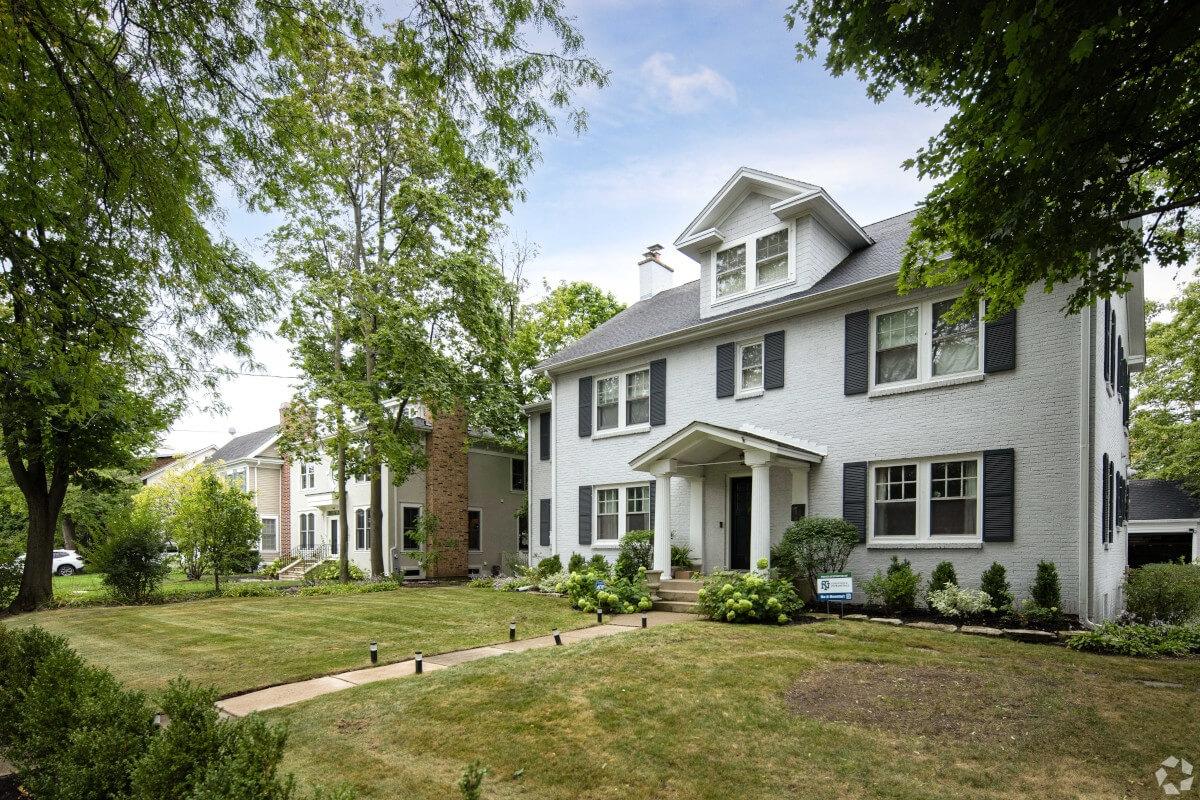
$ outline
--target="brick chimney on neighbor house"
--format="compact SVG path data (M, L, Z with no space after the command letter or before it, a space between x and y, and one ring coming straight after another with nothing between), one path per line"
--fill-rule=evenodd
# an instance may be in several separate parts
M280 477L280 514L278 534L279 538L279 551L282 556L291 555L291 490L290 461L287 454L281 452L282 461ZM281 427L285 422L288 406L285 404L280 407L279 411Z
M437 555L428 571L429 577L441 578L464 577L468 574L468 489L467 416L465 410L460 410L433 417L431 431L427 440L426 500L425 512L437 519L437 527L428 546Z
M660 259L662 244L651 244L639 262L640 299L644 300L672 287L673 283L673 268Z

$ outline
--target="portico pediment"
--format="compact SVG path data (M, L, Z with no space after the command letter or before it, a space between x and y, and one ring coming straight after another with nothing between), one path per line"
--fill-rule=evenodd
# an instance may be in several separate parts
M659 462L674 461L674 471L683 472L689 468L740 460L748 450L768 455L780 464L816 464L821 462L827 453L826 448L809 442L803 442L759 428L747 425L740 428L732 428L699 421L693 421L662 441L643 452L630 461L631 468L639 471L654 472Z

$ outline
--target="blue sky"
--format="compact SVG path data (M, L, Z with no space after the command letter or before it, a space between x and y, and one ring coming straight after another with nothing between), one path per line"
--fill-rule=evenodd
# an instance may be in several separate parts
M630 303L637 297L636 259L648 243L664 244L664 260L676 267L676 283L696 278L699 268L669 245L738 166L750 166L822 185L856 219L864 224L911 209L929 188L900 165L938 130L947 112L918 107L901 95L877 105L866 98L863 85L852 77L832 78L819 62L794 60L796 35L783 24L786 2L745 3L728 0L583 0L568 5L586 39L588 52L612 73L609 87L579 96L590 117L588 130L578 137L567 129L543 142L543 158L526 183L528 199L514 209L507 222L512 238L531 242L540 253L528 268L531 296L541 293L542 280L590 279ZM223 386L224 412L208 412L198 407L180 419L164 442L164 449L182 451L228 440L230 427L243 434L273 424L291 392L291 381L276 377L240 377ZM230 205L227 230L253 252L263 254L257 238L271 228L271 219L247 214ZM271 375L292 375L285 342L263 338L255 344L257 355ZM1151 276L1148 295L1170 292L1170 279Z

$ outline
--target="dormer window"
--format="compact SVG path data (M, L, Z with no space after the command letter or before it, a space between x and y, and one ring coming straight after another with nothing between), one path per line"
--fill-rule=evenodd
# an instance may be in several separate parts
M785 225L780 228L734 243L714 254L714 295L717 300L729 298L763 289L785 282L791 273L790 250L790 225ZM748 269L748 264L752 264L754 269Z

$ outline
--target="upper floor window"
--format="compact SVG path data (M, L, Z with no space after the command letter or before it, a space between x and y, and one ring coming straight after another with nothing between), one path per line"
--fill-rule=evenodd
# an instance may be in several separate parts
M225 471L226 482L231 486L237 487L243 491L247 490L248 485L246 468L236 468Z
M891 311L876 313L873 317L873 385L913 382L960 374L978 373L980 367L980 316L978 312L968 319L951 322L946 316L955 301L950 299L923 303Z
M524 459L514 458L511 461L511 490L515 492L525 491L526 487L526 462Z
M763 389L763 341L759 340L738 344L738 393L752 392L756 393Z
M598 432L639 425L647 425L649 421L650 376L648 367L602 378L596 380L595 401L595 428Z
M945 537L978 537L980 529L979 479L980 463L977 457L954 459L930 459L874 466L873 472L874 495L872 521L872 538L921 540Z
M734 244L714 253L714 266L715 298L722 299L782 282L787 278L790 272L790 226L785 226L780 229L749 238L745 241ZM753 265L753 269L748 271L748 265Z
M301 462L299 466L300 478L300 484L302 489L314 488L315 484L316 469L314 464L310 462Z

